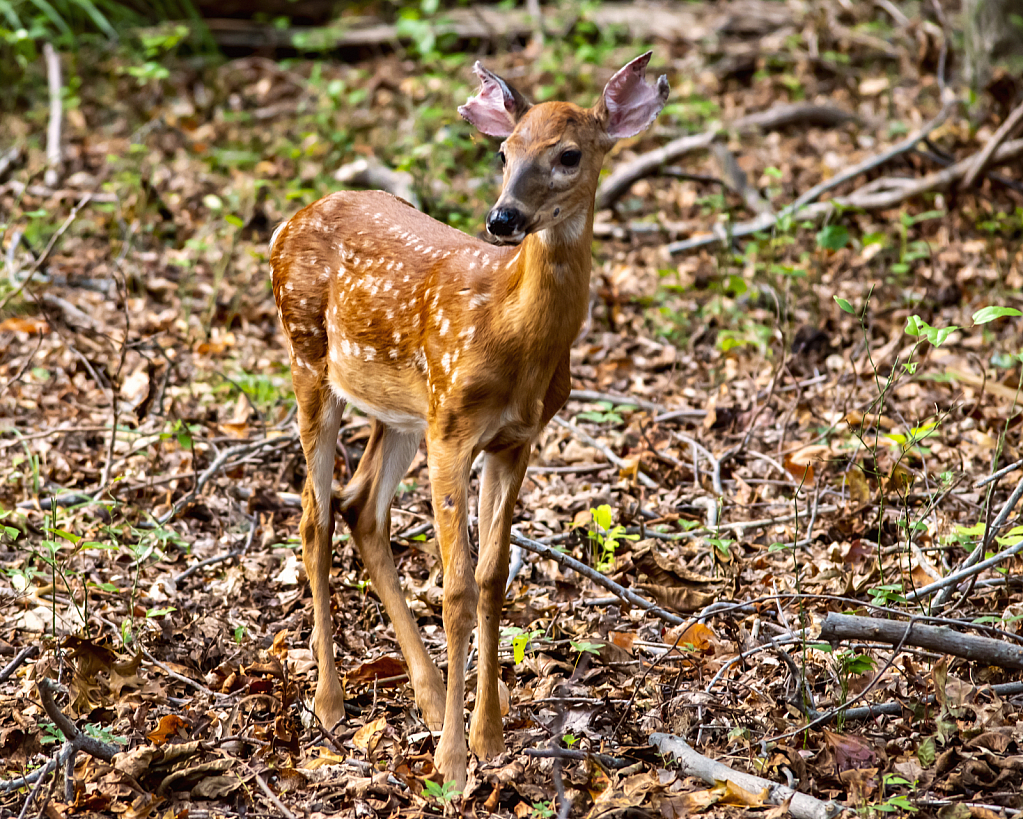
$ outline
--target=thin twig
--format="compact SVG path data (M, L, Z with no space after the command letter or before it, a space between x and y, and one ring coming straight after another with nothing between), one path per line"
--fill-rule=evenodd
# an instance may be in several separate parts
M985 528L985 535L968 558L964 562L963 567L940 580L905 595L907 601L912 602L929 596L949 587L953 587L963 580L969 578L1003 562L1008 558L1023 551L1023 540L1018 543L995 554L986 560L977 563L982 555L986 554L988 545L1007 520L1012 511L1023 495L1023 480L1022 478L991 525ZM945 600L949 595L941 595Z
M203 685L185 676L174 671L157 659L148 649L140 646L142 654L154 665L161 669L167 675L200 692L213 697L223 699L229 696L221 693L215 692Z
M601 573L581 562L538 541L526 537L512 529L510 539L525 549L544 558L553 560L587 578L637 607L673 625L679 625L684 622L681 618L659 607L655 604L614 582Z
M260 788L269 800L281 813L287 819L295 819L295 814L290 811L279 799L272 791L260 774L256 773L255 779Z
M46 261L57 243L77 217L79 211L94 198L92 193L87 193L72 210L68 217L53 235L40 256L34 263L21 283L0 302L0 310L3 310L10 301L20 295L35 274Z
M19 814L18 819L25 819L25 818L30 807L33 803L38 793L46 781L44 776L40 776L28 796ZM74 800L68 800L69 803ZM47 767L50 767L49 763Z
M836 714L846 710L855 703L863 701L866 697L880 682L902 650L912 631L914 626L921 618L911 617L907 624L907 628L901 639L882 668L876 673L868 685L854 697L846 702L819 715L805 725L779 735L774 736L765 741L772 743L795 736L832 720Z
M722 530L743 532L748 529L759 528L791 522L797 519L796 513L778 517L717 524L713 529L703 528L684 532L664 533L645 527L627 527L626 534L640 534L644 536L664 540L685 540L717 535ZM838 507L833 505L819 506L818 513L827 514L837 511Z
M721 479L719 461L708 449L694 439L674 431L674 436L679 440L690 445L694 452L693 456L694 460L694 472L696 469L696 451L701 452L711 465L712 469L712 482L714 491L719 497L723 495L724 491Z
M56 756L48 761L45 765L21 777L10 780L0 780L0 792L6 793L17 790L37 782L49 774L55 767L64 765L65 761L71 753L72 749L70 743L65 743Z
M970 189L986 169L992 158L997 150L1023 120L1023 103L1020 103L1008 116L1002 124L977 155L959 184L962 189Z
M1023 464L1023 458L979 480L974 484L974 488L981 488L992 482L997 480L1006 475L1020 468Z
M241 548L233 550L227 553L211 557L194 564L173 578L172 582L176 585L188 577L206 567L238 557L247 553L253 542L258 526L257 518L253 516L250 520L250 527L244 544Z
M632 406L655 413L678 413L680 418L683 415L697 419L701 419L706 416L706 410L671 410L656 403L640 398L589 390L579 390L573 389L570 393L569 400L593 402L605 402L615 405Z
M561 426L569 430L584 443L598 450L613 464L622 470L629 470L630 466L607 446L599 442L575 424L567 421L555 415L553 420ZM641 471L641 464L637 464L636 469L637 480L646 488L655 490L659 488L658 484Z
M28 645L16 654L12 661L0 672L0 683L7 681L22 664L39 653L39 645Z

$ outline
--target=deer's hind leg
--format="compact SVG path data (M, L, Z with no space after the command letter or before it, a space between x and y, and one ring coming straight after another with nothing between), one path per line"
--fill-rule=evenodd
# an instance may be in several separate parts
M398 431L374 419L367 448L351 481L342 494L341 512L351 531L374 588L393 624L398 641L407 664L417 703L430 730L441 730L444 718L445 689L441 675L428 654L401 587L390 544L390 505L397 487L412 461L422 438L422 433Z
M302 495L302 514L300 530L303 547L303 559L312 595L314 624L311 641L318 670L318 679L314 700L314 712L329 729L344 719L344 696L334 660L333 633L330 606L329 573L331 563L334 517L331 502L331 491L336 443L345 404L321 383L310 382L295 372L295 391L298 404L299 431L307 465L307 475Z

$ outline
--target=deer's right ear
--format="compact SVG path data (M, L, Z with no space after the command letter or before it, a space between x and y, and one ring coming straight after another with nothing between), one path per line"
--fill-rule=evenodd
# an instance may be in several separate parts
M469 97L466 103L458 108L459 114L486 135L496 137L506 137L511 134L520 117L532 106L520 93L510 86L500 77L484 68L477 60L473 69L480 82L480 88L476 95Z

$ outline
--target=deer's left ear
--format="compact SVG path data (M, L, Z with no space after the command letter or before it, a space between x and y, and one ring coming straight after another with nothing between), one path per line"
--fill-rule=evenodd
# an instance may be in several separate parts
M480 88L476 95L469 98L466 103L458 108L459 114L486 135L503 138L511 134L518 120L531 106L528 100L499 76L489 71L477 61L473 69L480 82Z
M619 139L636 135L646 129L662 110L668 98L670 89L665 75L660 76L655 87L649 84L644 77L646 67L653 52L648 52L633 60L612 76L605 88L601 98L594 107L595 113L604 124L607 135L613 139Z

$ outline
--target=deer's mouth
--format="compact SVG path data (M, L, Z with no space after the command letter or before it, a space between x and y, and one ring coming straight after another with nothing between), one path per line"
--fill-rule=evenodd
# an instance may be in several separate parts
M494 244L502 246L515 246L520 244L528 234L529 231L521 230L512 234L501 236L493 234L489 234L492 239Z

